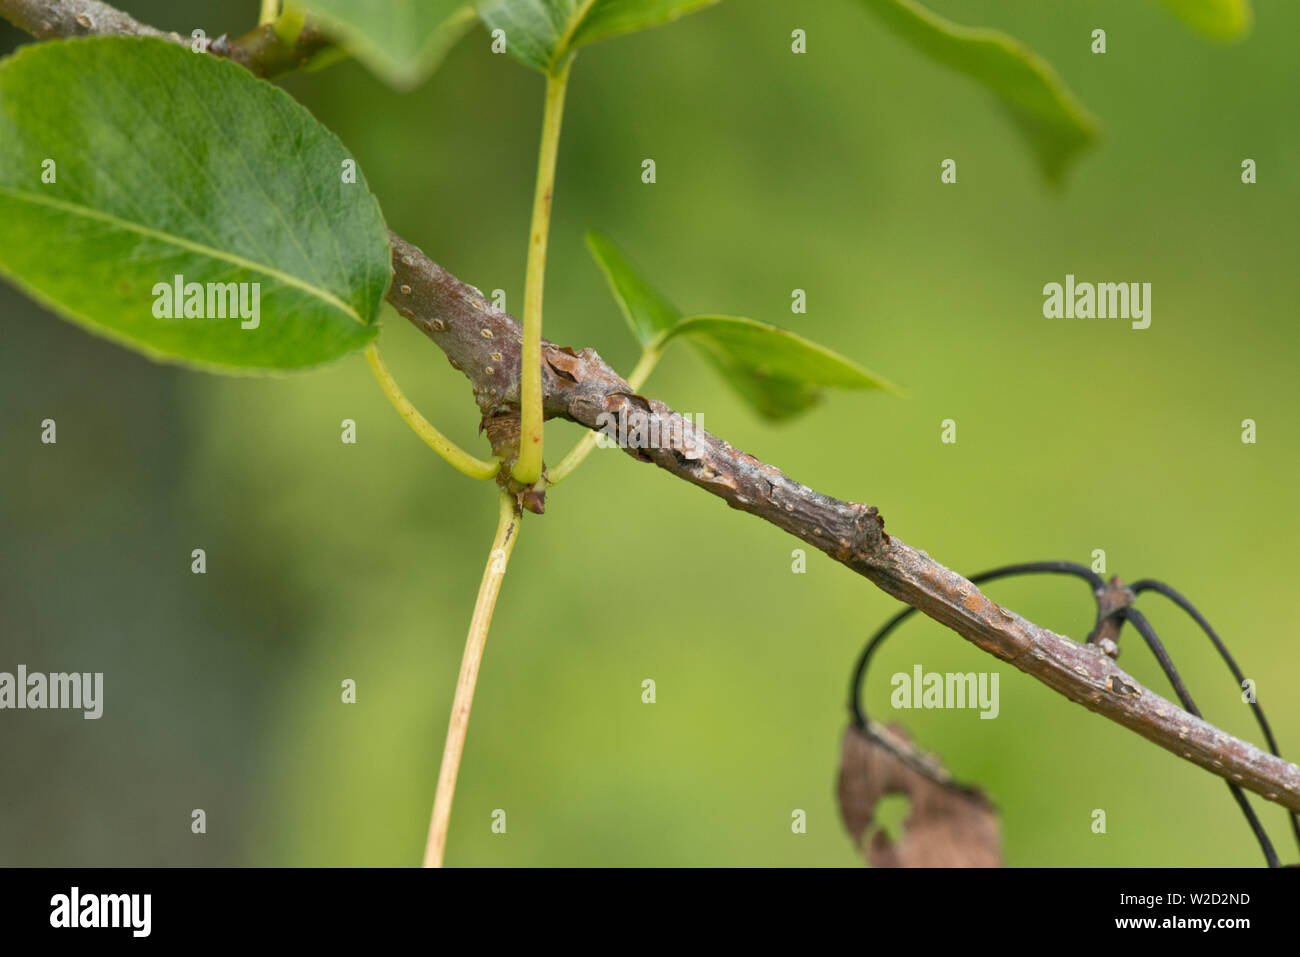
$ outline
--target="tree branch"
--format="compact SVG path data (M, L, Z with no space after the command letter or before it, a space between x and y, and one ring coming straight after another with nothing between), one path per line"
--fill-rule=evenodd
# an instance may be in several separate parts
M185 45L193 43L190 37L163 31L140 23L128 14L98 0L0 0L0 16L39 39L100 35L147 36ZM309 21L293 44L286 44L276 35L273 24L261 24L233 41L224 35L212 40L208 52L233 60L260 77L271 77L300 67L332 42Z
M116 35L147 36L182 42L179 35L167 33L139 23L128 14L96 0L0 0L0 15L21 29L42 40L56 38L89 35Z
M816 492L688 422L663 403L639 396L591 348L575 351L543 341L541 370L545 415L598 429L601 414L644 416L650 428L686 437L680 448L626 449L630 453L797 537L1002 660L1038 679L1073 701L1128 728L1169 751L1292 810L1300 810L1300 768L1224 732L1161 697L1119 668L1098 643L1076 642L1038 626L989 600L972 583L887 532L876 508L844 501ZM401 314L428 335L469 380L494 452L505 460L498 480L506 483L518 444L521 325L406 241L392 235L394 277L388 297ZM0 0L0 14L40 37L100 33L163 35L94 0ZM540 501L523 503L540 511Z
M1079 703L1199 766L1293 810L1300 810L1300 768L1218 729L1153 692L1122 670L1098 643L1079 643L1040 627L990 601L972 583L886 532L877 508L832 498L794 481L780 471L686 421L663 403L637 395L592 349L572 350L543 342L543 374L545 413L598 430L602 413L646 416L649 431L686 436L681 448L625 449L634 457L653 464L794 535L980 647ZM520 326L401 238L393 237L395 278L390 300L438 345L469 379L485 419L516 417Z

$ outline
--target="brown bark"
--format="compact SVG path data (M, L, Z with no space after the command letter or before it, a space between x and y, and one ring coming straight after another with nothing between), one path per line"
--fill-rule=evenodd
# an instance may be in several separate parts
M193 42L191 37L163 31L140 23L126 13L96 0L3 0L0 4L0 15L25 31L40 39L100 35L147 36L185 45ZM224 36L213 38L208 52L233 60L259 76L269 77L298 68L331 42L313 24L307 23L294 44L286 44L278 38L270 24L261 25L235 39Z

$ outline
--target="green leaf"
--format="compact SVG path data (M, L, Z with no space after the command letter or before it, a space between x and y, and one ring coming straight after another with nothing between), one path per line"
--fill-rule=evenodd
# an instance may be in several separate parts
M389 244L378 204L358 172L356 184L342 182L343 161L351 159L338 140L285 92L232 63L154 38L102 37L30 45L0 63L0 271L49 308L90 329L155 358L175 359L221 372L301 368L332 360L367 344L378 332L373 324L391 276ZM204 286L203 312L217 314L206 284L243 283L251 311L253 289L259 291L257 327L239 318L158 318L155 312L176 275ZM56 181L42 182L49 160Z
M646 346L677 323L682 314L652 287L608 237L592 229L586 236L587 245L599 265L624 316L641 345Z
M763 415L774 420L790 418L816 403L823 388L880 389L899 395L905 394L899 387L830 350L785 329L745 318L714 315L699 315L680 320L667 335L665 343L680 337L687 338L699 347L737 391Z
M576 48L603 39L669 23L687 14L714 4L719 0L596 0L574 34L572 47Z
M819 400L822 388L880 389L903 394L897 386L825 348L779 327L743 318L709 315L681 318L681 312L656 291L606 235L594 230L587 232L588 245L628 323L643 348L665 349L676 339L688 340L761 415L772 420L786 419L805 411Z
M480 16L490 30L501 29L505 32L507 52L525 64L543 72L553 72L561 68L577 48L604 38L637 31L672 21L686 14L713 4L718 0L480 0Z
M909 44L942 64L981 82L997 96L1030 146L1045 177L1053 183L1060 181L1068 164L1097 137L1097 122L1047 63L1011 37L993 29L960 27L911 0L863 0L864 4Z
M1211 39L1220 40L1238 39L1248 33L1253 23L1253 12L1249 0L1161 0L1163 5L1190 26Z
M448 51L475 22L475 8L464 0L301 0L301 6L329 34L335 37L373 72L393 87L403 90L412 88L432 74Z

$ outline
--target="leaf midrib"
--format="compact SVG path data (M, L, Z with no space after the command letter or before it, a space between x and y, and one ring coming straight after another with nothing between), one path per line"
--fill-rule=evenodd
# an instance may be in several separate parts
M367 324L351 306L332 293L275 268L173 234L158 230L82 205L0 186L0 193L33 204L61 210L107 223L119 228L156 239L233 264L270 277L284 284L304 291L330 305L363 326Z
M554 72L555 66L569 51L572 41L578 29L598 0L581 0L580 4L570 15L565 25L564 31L557 40L556 47L549 65L550 72Z

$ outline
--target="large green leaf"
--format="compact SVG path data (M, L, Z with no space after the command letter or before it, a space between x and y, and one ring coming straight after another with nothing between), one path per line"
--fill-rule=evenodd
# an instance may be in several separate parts
M363 346L377 334L373 323L390 279L389 245L381 213L363 178L346 184L341 175L349 155L337 139L283 91L231 63L162 40L114 37L67 40L25 47L0 63L0 269L38 300L81 325L154 357L179 360L222 372L300 368L328 361ZM155 285L172 283L178 274L188 283L235 283L260 291L258 325L235 318L156 318ZM55 162L56 182L41 181L45 160Z
M586 241L591 252L604 274L626 320L642 346L646 346L677 323L683 315L647 282L639 272L606 235L593 230L587 233Z
M717 0L480 0L480 16L490 30L500 29L504 31L508 53L527 65L545 72L555 71L563 65L577 48L604 38L636 31L669 22L681 16L717 2Z
M626 320L642 346L665 349L676 339L688 340L761 415L776 420L789 418L813 406L824 388L868 389L877 388L899 393L898 387L827 349L789 331L745 318L710 315L686 317L654 288L607 236L592 230L587 235L587 244L604 274Z
M1218 40L1231 40L1244 36L1252 26L1253 18L1252 8L1249 0L1161 0L1162 4L1186 23L1208 37Z
M1070 161L1097 137L1097 123L1049 65L1010 36L993 29L960 27L912 0L863 0L864 4L909 44L941 63L976 80L996 94L1031 147L1047 180L1058 183Z
M687 338L701 349L742 397L746 398L763 416L776 420L793 417L818 402L822 388L863 389L881 389L897 394L903 394L899 387L830 350L785 329L745 318L702 314L681 320L668 333L664 344L678 338Z
M398 89L410 89L434 71L445 54L475 22L475 8L464 0L302 0L301 5L327 33L338 38L344 46L381 78Z

